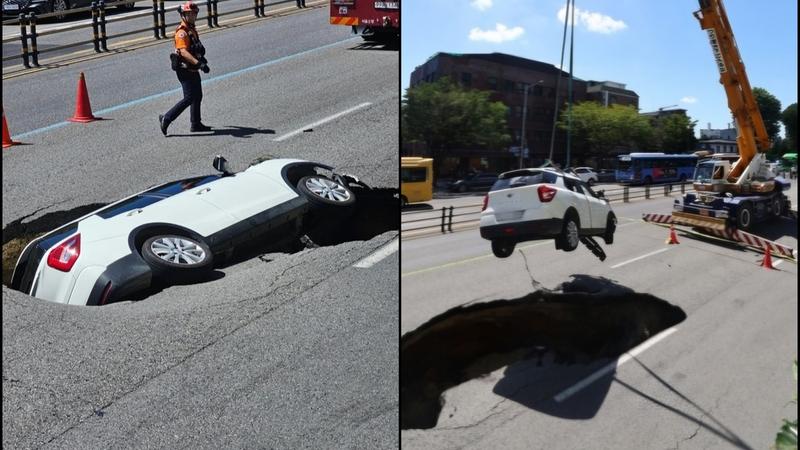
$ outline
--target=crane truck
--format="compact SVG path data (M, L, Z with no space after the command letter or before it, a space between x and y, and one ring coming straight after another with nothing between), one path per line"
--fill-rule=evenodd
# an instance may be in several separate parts
M770 148L770 141L754 96L726 13L721 0L699 0L700 9L693 14L707 33L720 75L720 83L724 86L729 106L738 127L737 141L739 157L733 164L725 158L710 158L699 162L695 171L693 186L694 191L674 201L672 217L672 223L716 230L749 230L755 223L788 214L791 202L783 192L790 188L790 182L782 177L777 177L768 166L765 153Z
M399 40L400 34L400 1L348 0L330 0L330 23L334 25L351 26L353 33L360 34L365 41L372 42L389 42L393 40Z

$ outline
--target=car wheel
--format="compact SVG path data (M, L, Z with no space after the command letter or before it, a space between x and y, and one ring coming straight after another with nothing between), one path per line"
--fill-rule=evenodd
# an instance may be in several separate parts
M577 248L580 241L580 227L579 220L574 213L569 213L564 219L561 233L557 239L560 241L558 247L563 250L568 252L573 251Z
M313 175L301 178L297 185L298 190L303 193L312 204L323 207L347 207L352 206L355 201L355 196L349 188L335 181L319 175Z
M125 3L118 5L118 8L122 10L131 10L135 9L135 2L131 2L129 3Z
M513 254L515 247L515 242L505 239L497 239L491 241L491 245L493 253L496 257L501 258L506 258Z
M461 193L463 193L467 191L467 186L463 184L459 186L458 191Z
M738 209L737 214L737 225L741 230L746 231L750 229L752 225L753 221L753 216L752 207L749 202L745 202L740 205L739 211Z
M772 214L774 217L778 217L782 215L782 210L783 202L781 198L778 196L774 196L772 202Z
M63 20L66 16L65 12L69 9L69 5L66 0L51 0L49 11L55 13L62 13L60 14L56 14L55 17L56 20Z
M590 178L588 181L589 186L594 186L596 184L596 180L594 178Z
M141 253L144 260L154 269L155 275L169 281L183 281L197 278L205 274L213 268L213 256L208 245L199 240L181 235L155 235L146 240L142 246Z
M613 213L609 213L607 218L607 222L605 232L603 236L604 242L608 245L613 244L614 235L616 227L617 219Z

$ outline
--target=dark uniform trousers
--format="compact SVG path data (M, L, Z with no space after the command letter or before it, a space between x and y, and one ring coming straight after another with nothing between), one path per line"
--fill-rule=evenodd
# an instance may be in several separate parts
M180 81L183 91L183 99L176 104L165 114L164 118L165 122L170 123L174 121L187 107L191 106L190 115L190 121L193 126L199 126L201 123L201 103L203 95L202 91L201 78L199 72L179 68L176 72L179 81Z

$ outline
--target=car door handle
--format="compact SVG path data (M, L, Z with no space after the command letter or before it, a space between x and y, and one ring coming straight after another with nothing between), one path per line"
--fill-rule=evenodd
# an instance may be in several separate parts
M142 212L144 210L140 209L135 210L131 211L126 215L129 216L133 216Z
M211 189L209 186L198 191L196 194L199 195L209 192Z

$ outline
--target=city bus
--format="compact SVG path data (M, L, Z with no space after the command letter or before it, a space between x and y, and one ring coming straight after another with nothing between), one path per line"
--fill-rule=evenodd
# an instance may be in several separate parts
M648 184L663 182L684 182L692 177L699 157L693 154L636 153L624 155L619 155L615 174L617 182L635 184Z
M433 196L433 158L411 157L401 157L401 204L403 207L410 203L422 202L432 200Z

